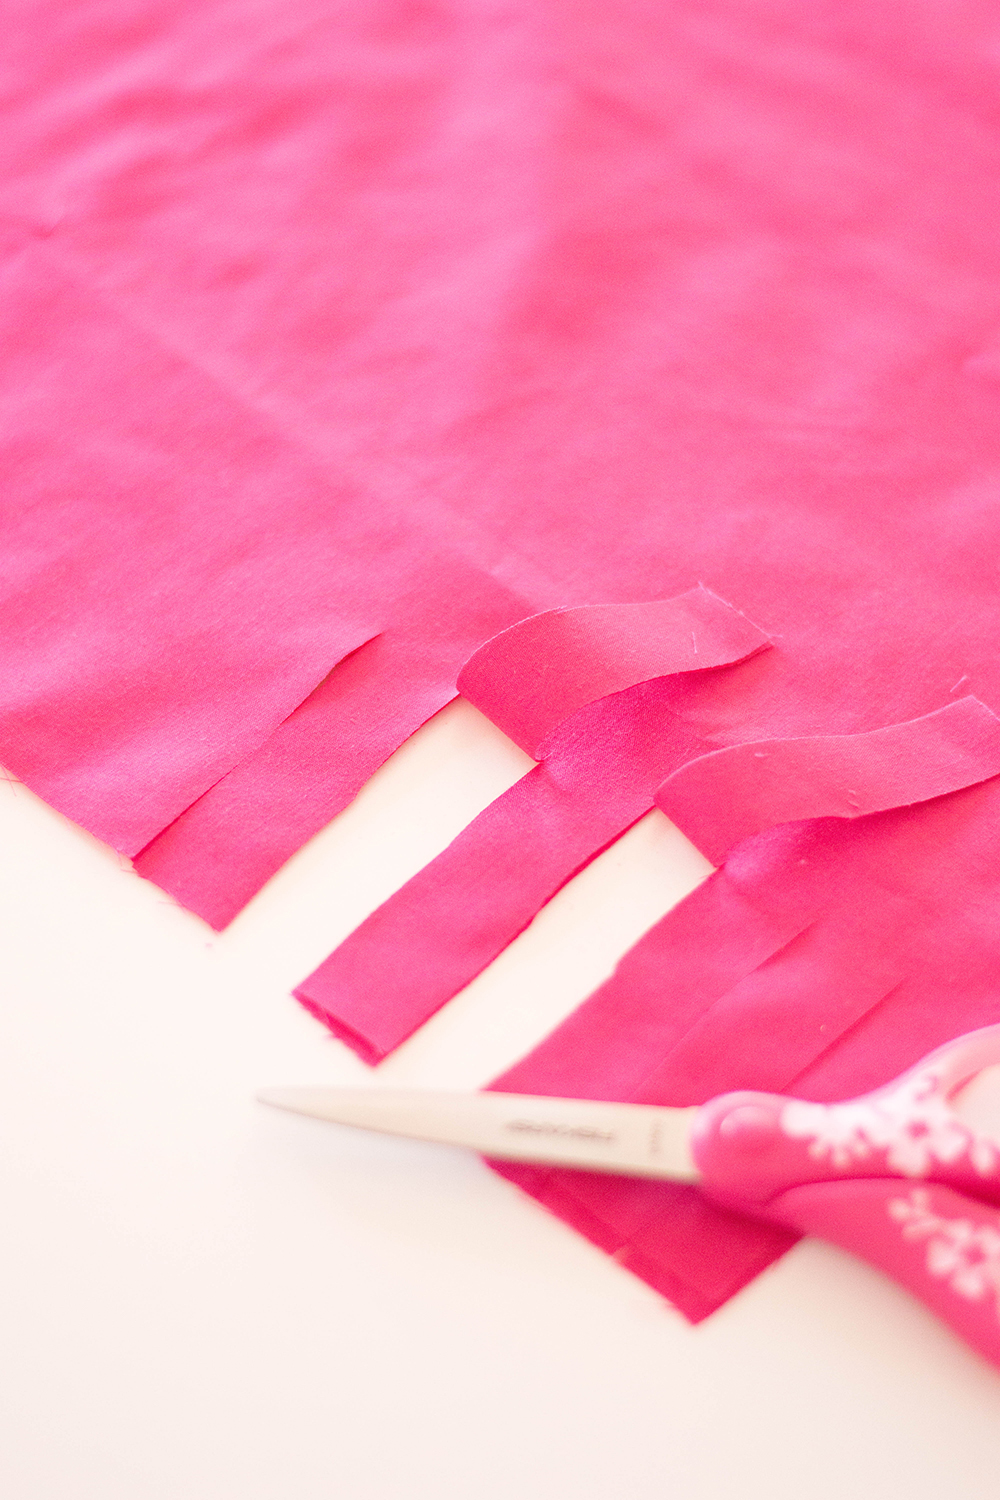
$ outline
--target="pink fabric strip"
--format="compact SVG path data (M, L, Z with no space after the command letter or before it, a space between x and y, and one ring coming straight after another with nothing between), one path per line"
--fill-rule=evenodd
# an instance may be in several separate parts
M343 662L257 751L203 795L139 854L134 863L139 874L156 882L217 929L223 928L295 851L349 803L372 774L410 734L455 696L455 675L471 646L524 606L511 592L455 557L436 559L420 590L386 608L398 621ZM448 606L443 608L435 592L448 581Z
M369 1062L379 1062L495 958L569 878L649 809L656 769L626 761L615 764L618 719L576 754L555 752L482 813L449 847L361 924L293 993L304 1005ZM680 724L660 738L659 769L702 748ZM632 719L624 704L617 709L621 718Z
M700 836L705 827L749 834L770 809L782 821L826 814L845 806L856 816L876 810L894 795L904 804L932 798L1000 773L1000 720L975 699L963 699L921 719L856 736L818 736L768 744L770 759L762 759L760 741L704 755L703 690L718 691L710 674L680 683L664 682L596 701L550 738L545 762L480 815L444 852L358 927L294 992L304 1005L370 1062L378 1062L492 961L569 878L650 808L650 785L668 762L678 767L655 795L684 786L686 772L709 768L713 804L700 782L677 822L711 858L724 843ZM786 788L768 768L793 765L799 777ZM401 971L397 954L405 950L412 961ZM735 688L739 678L729 669L726 680ZM726 731L715 718L714 738ZM728 733L739 732L739 713Z
M630 604L605 604L549 611L518 622L482 646L464 666L458 680L459 691L529 754L540 759L544 741L556 727L588 703L644 681L676 673L708 669L749 657L769 644L767 636L730 605L700 585L677 598Z
M941 796L1000 772L1000 719L975 698L970 695L920 718L855 735L829 735L745 743L713 752L678 768L656 792L656 803L714 863L719 865L735 842L777 824L815 817L856 817Z
M379 1061L497 956L563 883L651 807L653 789L665 773L711 744L692 725L707 692L733 689L734 657L752 657L767 645L766 637L729 606L704 589L658 605L657 617L665 638L658 648L643 636L636 650L634 631L646 632L652 617L647 608L604 606L600 621L588 621L587 653L578 653L579 631L571 634L566 676L561 675L562 661L535 657L531 679L554 681L557 702L570 703L567 680L578 697L603 687L614 676L622 683L629 668L645 674L653 659L676 673L589 702L550 734L541 748L546 759L480 815L436 860L372 914L295 992L299 1000L369 1061ZM510 680L511 651L488 647L489 682L482 652L477 670L481 701L519 702L521 679ZM530 637L534 651L563 643L565 614L538 617L556 630L553 639L532 620ZM691 639L694 618L701 641L696 652ZM517 646L516 629L498 640ZM397 961L403 947L409 956L404 970ZM536 709L535 729L544 722Z
M786 1090L817 1099L849 1097L885 1080L953 1033L1000 1019L1000 895L995 876L1000 819L1000 782L995 779L933 801L852 821L833 818L783 826L743 841L716 874L639 941L606 984L536 1050L493 1085L502 1089L690 1104L733 1086ZM785 1244L699 1201L696 1190L497 1165L500 1170L671 1298L693 1319L705 1315L757 1273Z

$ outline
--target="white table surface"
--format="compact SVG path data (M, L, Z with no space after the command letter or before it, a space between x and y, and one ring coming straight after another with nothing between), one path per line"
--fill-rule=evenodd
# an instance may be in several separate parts
M350 809L300 853L221 937L16 783L0 784L0 902L2 1303L0 1493L15 1500L766 1500L984 1500L1000 1486L1000 1377L889 1281L830 1247L807 1241L696 1330L658 1296L467 1154L329 1127L256 1106L253 1092L265 1084L370 1081L369 1071L289 998L290 987L529 763L501 734L461 701L437 717L382 770ZM377 1081L464 1087L483 1083L529 1047L594 987L633 940L708 871L704 861L657 812L567 887L503 957L380 1070Z

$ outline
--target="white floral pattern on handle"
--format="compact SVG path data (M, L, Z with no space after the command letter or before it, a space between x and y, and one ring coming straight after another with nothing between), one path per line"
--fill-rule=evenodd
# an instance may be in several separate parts
M984 1176L994 1170L999 1152L991 1141L966 1127L952 1112L935 1073L923 1073L906 1080L900 1087L880 1097L827 1105L791 1100L782 1110L778 1124L788 1138L810 1140L809 1154L818 1159L829 1159L835 1167L845 1168L877 1151L884 1152L889 1167L907 1177L928 1176L936 1164L952 1164L967 1154L975 1170Z
M927 1189L913 1189L907 1199L891 1199L887 1208L891 1217L901 1224L903 1237L909 1240L927 1239L926 1269L933 1276L947 1281L954 1292L971 1301L980 1301L989 1294L993 1294L1000 1317L1000 1232L988 1225L977 1225L967 1218L950 1219L934 1213Z

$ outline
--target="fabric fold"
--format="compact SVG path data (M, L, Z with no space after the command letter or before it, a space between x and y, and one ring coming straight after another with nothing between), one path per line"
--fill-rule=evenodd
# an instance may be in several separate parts
M558 725L591 702L653 678L722 666L752 655L770 645L768 636L737 610L701 585L676 598L637 603L615 603L550 610L520 621L484 644L467 662L458 677L458 690L529 754L540 759L546 739Z
M381 1060L498 955L566 881L652 807L652 790L666 772L706 748L705 726L697 716L702 700L714 693L725 703L744 662L769 645L764 634L706 589L656 606L605 606L593 620L587 610L562 612L528 621L530 651L516 640L518 626L476 656L480 703L530 703L533 729L523 734L543 756L543 761L482 813L449 847L359 926L295 991L296 997L371 1063ZM547 725L572 702L566 682L581 692L608 686L611 669L622 677L625 641L631 641L630 669L644 674L654 662L675 667L672 676L644 680L586 703L553 729ZM537 622L563 630L568 615L587 615L583 654L579 624L570 625L565 659L526 665L542 638L555 651L561 638L537 633ZM532 684L531 698L521 699L521 680L511 678L515 646ZM538 682L554 682L553 699L543 720ZM662 644L646 635L657 619L665 627ZM397 963L402 948L409 954L405 971ZM716 723L724 722L725 708L715 704Z
M852 735L825 735L744 743L711 752L680 767L656 790L656 803L715 865L721 864L730 848L744 838L778 824L819 817L855 818L936 798L1000 774L1000 719L984 704L970 695L914 720Z

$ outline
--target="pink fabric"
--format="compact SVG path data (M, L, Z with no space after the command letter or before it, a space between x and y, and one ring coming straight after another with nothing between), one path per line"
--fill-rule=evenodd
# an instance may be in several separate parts
M505 632L481 650L459 680L472 676L476 702L517 729L523 746L533 746L542 763L482 813L449 848L372 915L295 991L298 998L368 1061L378 1061L398 1045L500 952L563 883L653 805L654 788L666 772L718 740L706 721L729 725L729 699L741 680L735 664L755 657L769 645L765 636L729 605L702 589L649 605L610 606L537 616ZM550 717L542 720L537 683L552 683ZM568 717L556 724L555 703ZM647 681L654 670L669 676Z
M822 736L745 743L700 757L673 773L656 792L656 802L714 863L721 864L730 848L744 838L780 823L825 816L852 818L937 797L1000 773L1000 719L971 695L916 720L854 735Z
M392 607L393 624L340 664L257 751L203 794L140 852L134 867L221 930L288 857L350 801L372 773L407 737L455 695L454 679L457 666L472 644L518 610L510 592L456 558L439 553L430 563L413 594ZM447 576L451 595L445 608L436 593Z
M124 853L133 854L199 795L263 743L343 657L377 633L380 621L371 598L336 597L329 579L360 565L367 570L387 540L385 524L359 515L355 496L337 487L196 371L116 317L42 248L30 243L10 257L0 272L0 340L7 379L4 395L5 476L2 727L5 764L42 795ZM284 543L266 560L255 553L254 537L269 515L280 511L291 540L331 509L340 514L342 546L303 559L291 594Z
M598 699L662 676L709 669L744 659L769 645L768 638L741 614L700 586L677 598L646 603L597 605L546 612L517 623L481 647L463 667L458 679L458 690L534 758L543 759L547 737L575 712Z
M760 623L783 649L749 727L758 738L852 733L935 710L956 684L995 704L997 601L992 572L1000 238L992 203L1000 155L993 118L993 8L983 0L803 12L788 0L604 7L449 2L431 16L397 0L330 7L318 0L115 0L11 0L4 30L5 124L0 140L0 210L29 248L5 264L6 319L41 335L28 388L20 334L5 340L8 505L33 511L27 547L39 579L4 638L52 642L28 674L7 654L1 681L19 683L0 754L54 802L123 848L147 841L243 761L239 775L179 824L144 866L220 923L453 687L461 662L498 629L541 609L673 596L700 578ZM66 600L64 563L78 568L124 492L158 509L158 530L131 532L88 602L91 650ZM185 556L205 547L239 585L205 593L205 631L186 634ZM167 711L130 734L132 686L156 657ZM263 744L349 648L373 632L385 643L364 649L294 727ZM74 642L103 679L92 698L56 663ZM165 670L198 636L203 693ZM426 681L423 651L442 613L455 642ZM60 747L51 767L22 742L28 718ZM414 614L411 574L438 563L438 582ZM274 619L275 639L256 654L252 620ZM483 622L478 586L510 599ZM150 763L180 761L160 795ZM191 501L187 513L159 500L171 482ZM281 671L276 643L283 629L297 669ZM146 635L149 651L130 668L128 639ZM476 587L451 589L449 557ZM143 815L119 829L128 802Z
M330 477L315 458L85 287L52 246L22 232L0 269L0 339L7 382L1 396L5 453L4 595L0 607L5 672L0 689L0 734L5 764L49 801L127 855L149 848L136 864L221 925L300 844L344 805L401 740L454 695L458 667L479 639L524 613L524 601L421 528Z
M721 863L732 844L778 823L828 816L856 817L941 796L1000 774L1000 720L973 697L962 699L919 719L862 734L743 744L700 754L719 738L735 738L744 727L741 714L724 719L728 698L739 695L740 671L731 669L647 684L598 701L574 715L545 743L543 763L483 812L447 849L361 924L295 992L304 1005L369 1062L380 1061L499 954L565 881L653 805L654 786L665 765L680 764L655 792L655 798L711 860ZM755 654L758 642L747 636L740 645ZM705 719L709 707L716 717L710 734ZM730 622L725 614L718 621L727 639Z
M447 0L433 8L384 0L10 0L3 17L0 158L0 422L5 483L0 616L0 761L220 926L414 727L453 695L460 666L499 631L541 611L673 598L702 580L766 631L774 648L689 683L662 677L580 708L581 747L567 737L492 816L508 902L505 931L649 804L652 789L692 759L742 743L860 735L920 719L965 694L1000 707L998 536L1000 289L995 7L987 0L869 0L807 8L791 0L622 0ZM523 1074L584 1079L587 1088L636 1087L663 1063L662 1089L690 1093L771 1055L811 1056L849 994L870 1006L806 1077L813 1088L860 1086L923 1036L994 1018L991 782L905 810L812 824L835 897L765 970L834 1018L810 1020L752 976L763 939L750 916L691 926L701 893L675 918L655 988L637 959L622 966L615 1022L596 1000ZM739 1283L754 1256L687 1195L585 1205L551 1186L564 1211L659 1285L687 1286L696 1312ZM778 874L743 879L748 908L785 932L804 876L790 851ZM808 836L795 827L740 843L710 887L726 888L737 863ZM671 1027L711 1005L697 1055L679 1065ZM515 840L572 823L533 871ZM865 862L838 883L873 829L906 829ZM670 1271L682 1221L705 1272ZM727 951L739 999L712 989ZM491 946L475 932L459 968L477 964Z
M1000 814L1000 779L926 803L851 821L833 818L786 825L738 844L721 870L666 916L623 959L612 978L540 1046L493 1085L504 1090L688 1105L733 1088L763 1089L826 1101L855 1096L891 1078L949 1037L995 1021L1000 1013L1000 888L996 877ZM706 1316L788 1246L790 1239L712 1207L693 1188L494 1163L501 1171L665 1294L694 1320Z

